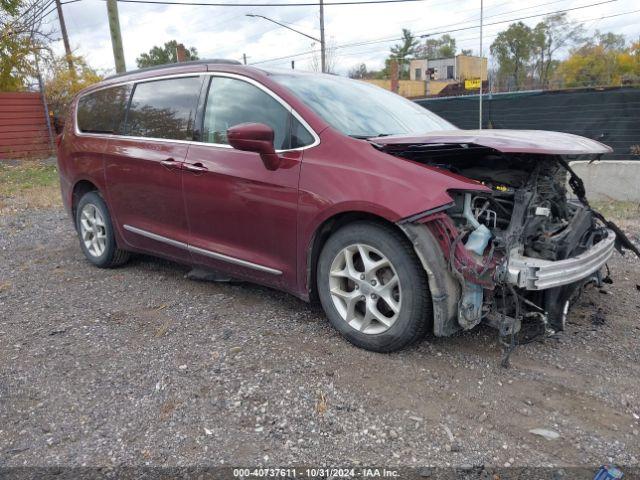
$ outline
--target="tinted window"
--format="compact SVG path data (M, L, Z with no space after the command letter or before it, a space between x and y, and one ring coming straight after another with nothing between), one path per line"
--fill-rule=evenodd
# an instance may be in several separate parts
M228 128L243 123L252 122L266 124L274 130L274 148L282 150L301 147L313 143L314 138L287 109L270 95L259 88L247 82L233 78L219 77L212 77L207 98L203 129L203 141L210 143L228 144L226 132Z
M201 82L200 77L188 77L154 81L136 84L127 118L127 135L132 136L185 140L190 140L192 135L197 101Z
M123 85L104 89L85 95L79 99L77 113L78 129L83 132L94 133L122 133L124 124L125 113L131 90L131 85Z

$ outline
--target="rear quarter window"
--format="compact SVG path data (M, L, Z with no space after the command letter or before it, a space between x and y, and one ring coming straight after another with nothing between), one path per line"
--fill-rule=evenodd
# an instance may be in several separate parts
M77 114L77 121L78 129L82 132L90 133L119 134L123 133L126 109L132 89L132 85L121 85L103 89L83 95L78 101Z

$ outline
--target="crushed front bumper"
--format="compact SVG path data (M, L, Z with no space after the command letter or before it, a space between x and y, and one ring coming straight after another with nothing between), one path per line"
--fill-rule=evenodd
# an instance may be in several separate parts
M506 281L518 287L530 290L542 290L570 284L586 278L598 270L606 263L613 253L615 246L616 234L611 230L607 228L607 236L580 255L564 260L552 261L523 256L519 253L512 252L508 260L506 272Z

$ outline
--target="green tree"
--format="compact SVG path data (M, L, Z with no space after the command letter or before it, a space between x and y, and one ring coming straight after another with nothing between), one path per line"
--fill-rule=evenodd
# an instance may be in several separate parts
M27 89L33 84L37 76L36 65L36 55L39 61L50 54L49 46L53 40L53 33L49 28L43 27L43 20L42 15L47 8L40 0L0 0L0 91L18 91Z
M172 40L165 43L163 47L154 46L148 53L142 53L136 60L138 67L142 68L173 63L178 63L177 54L178 41ZM191 48L185 49L187 61L199 60L196 48L192 47Z
M601 46L605 51L615 51L619 52L625 50L626 44L626 39L624 35L620 34L615 34L611 32L603 33L597 31L594 37L597 44Z
M422 44L416 48L416 58L426 59L447 58L455 57L457 50L456 43L456 39L447 34L445 34L438 38L429 38Z
M506 30L499 33L497 37L491 45L490 50L492 54L498 63L498 77L499 81L507 83L517 89L524 86L527 75L527 68L533 52L533 30L522 22L512 23Z
M398 64L399 74L400 78L408 78L409 73L408 70L408 63L414 56L416 48L419 43L419 40L415 38L409 29L402 28L402 38L401 43L394 45L390 50L391 54L388 60L392 59L396 60ZM388 61L387 62L387 70L388 72Z
M18 13L19 7L21 3L20 0L0 0L0 11L6 12L7 14L14 15Z
M554 57L558 51L564 48L573 46L580 42L584 41L584 28L581 23L573 26L566 20L566 13L561 13L546 17L544 20L536 25L532 32L533 48L532 55L535 59L535 68L540 86L543 88L547 88L554 69L559 63Z
M32 55L34 51L33 45L30 38L24 35L2 35L0 38L0 91L20 91L26 89L29 78L35 74L35 68L33 64Z

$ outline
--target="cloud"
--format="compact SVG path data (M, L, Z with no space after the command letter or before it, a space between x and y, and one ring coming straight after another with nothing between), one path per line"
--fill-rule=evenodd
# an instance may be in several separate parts
M241 60L244 53L252 63L308 51L318 47L309 39L259 18L246 17L247 13L261 14L283 23L291 23L293 27L312 36L319 36L318 7L214 7L118 3L127 69L136 69L136 57L152 48L172 39L197 48L201 58L228 58ZM442 0L426 0L412 3L325 7L325 34L338 46L351 43L399 37L403 28L410 28L413 32L426 33L476 26L479 18L478 0L463 0L455 3ZM99 69L113 70L113 59L106 12L106 3L101 0L84 0L63 6L72 47L79 53L85 55L91 65ZM571 20L588 20L584 26L591 31L597 29L625 34L629 38L637 38L640 13L599 20L600 17L638 9L636 0L619 0L615 2L569 12ZM485 4L485 24L596 3L590 0L525 0L521 1L487 0ZM338 71L344 73L353 65L365 62L370 69L381 67L394 40L356 47L338 48L337 53ZM457 40L458 48L470 48L477 52L479 45L478 28L451 33ZM497 33L507 27L508 23L485 27L483 52L488 53L488 48ZM260 65L279 68L289 68L291 59L287 58ZM307 68L312 54L296 57L296 68ZM543 17L522 20L532 27Z

